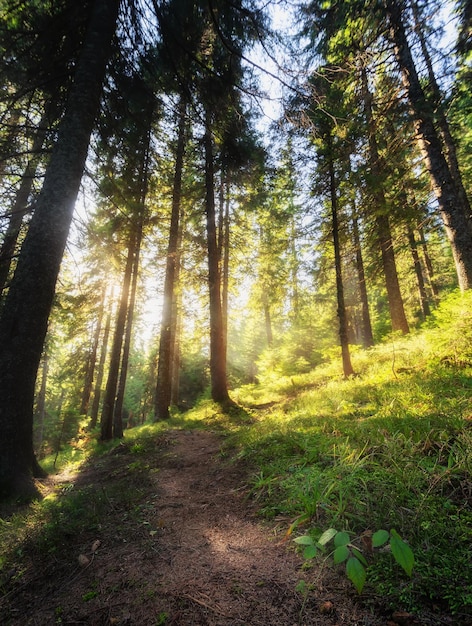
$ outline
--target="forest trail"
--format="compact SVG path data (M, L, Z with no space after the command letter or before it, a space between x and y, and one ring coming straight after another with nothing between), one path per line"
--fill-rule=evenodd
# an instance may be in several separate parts
M246 469L239 464L228 463L219 452L224 441L220 435L205 431L176 431L168 432L152 445L124 443L86 467L74 481L64 475L61 489L102 490L107 513L96 526L92 523L77 536L68 537L61 553L54 552L49 558L35 554L33 540L29 568L0 604L4 624L15 625L77 624L154 626L158 625L265 626L325 625L386 626L389 622L363 608L350 585L341 574L327 567L302 571L300 558L283 538L288 524L281 524L279 529L257 519L255 504L248 497ZM302 578L311 589L305 598L295 588Z

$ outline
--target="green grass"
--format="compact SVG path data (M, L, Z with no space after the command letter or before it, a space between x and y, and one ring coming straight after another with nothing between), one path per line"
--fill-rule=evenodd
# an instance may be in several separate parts
M257 468L252 483L253 494L260 504L262 514L270 518L285 516L289 521L300 520L310 527L324 529L332 526L359 534L371 530L395 528L410 544L415 554L417 564L410 580L383 557L369 566L370 592L383 596L386 605L413 611L435 604L444 607L459 617L469 615L472 607L472 420L472 332L472 297L468 295L453 298L436 313L436 322L423 332L406 338L396 337L368 351L354 351L352 357L357 376L347 380L341 379L339 359L302 376L274 379L260 390L252 386L238 390L238 399L244 406L257 404L258 392L270 408L254 413L255 423L239 429L235 436L240 456Z
M456 623L466 623L472 612L472 329L472 294L452 297L438 310L426 329L408 337L395 337L367 351L353 350L352 358L357 376L346 380L341 377L340 356L308 373L285 378L268 373L260 385L244 386L231 394L241 407L224 413L210 400L202 400L196 408L183 415L174 415L168 423L149 424L127 431L124 439L132 458L127 467L145 480L148 468L142 463L143 452L156 445L156 438L170 428L211 429L227 434L226 453L230 452L253 468L249 486L263 516L293 527L293 536L334 527L358 536L367 531L396 529L415 553L415 567L409 579L384 552L369 562L365 596L391 609L416 612L442 610L453 614ZM139 510L139 489L112 493L104 486L104 490L81 490L60 498L53 496L32 506L28 514L15 516L0 523L0 540L12 554L29 543L44 552L60 550L68 536L93 530L111 503L130 511ZM78 464L90 456L96 464L115 444L99 445L92 439L63 453L62 464Z

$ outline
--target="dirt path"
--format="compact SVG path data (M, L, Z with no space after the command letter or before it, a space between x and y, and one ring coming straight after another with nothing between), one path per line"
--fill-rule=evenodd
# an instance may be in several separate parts
M106 519L93 530L85 529L82 535L71 539L68 552L76 554L73 561L66 554L53 554L48 561L33 562L20 587L12 590L0 609L5 617L1 624L17 625L70 624L155 626L160 625L202 625L293 626L297 624L333 626L385 626L387 621L372 616L360 606L349 584L329 569L302 571L300 559L275 530L257 519L255 508L247 497L245 469L226 463L219 453L222 441L219 435L200 431L176 431L168 434L157 449L131 450L125 445L93 467L83 472L73 487L103 489L108 502ZM295 589L302 577L312 588L306 598ZM124 482L131 465L141 478L131 486ZM118 486L118 493L111 488L114 480ZM82 566L76 560L81 553Z

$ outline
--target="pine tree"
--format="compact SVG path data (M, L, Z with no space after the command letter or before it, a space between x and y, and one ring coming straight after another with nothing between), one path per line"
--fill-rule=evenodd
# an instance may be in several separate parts
M34 389L57 279L87 154L91 133L98 110L104 76L117 20L119 0L95 0L81 54L76 66L73 83L70 89L66 111L60 125L40 196L37 201L25 241L22 246L15 274L0 319L0 342L2 346L0 357L0 427L2 434L0 445L0 496L30 496L36 493L30 478L44 474L33 454L32 429Z

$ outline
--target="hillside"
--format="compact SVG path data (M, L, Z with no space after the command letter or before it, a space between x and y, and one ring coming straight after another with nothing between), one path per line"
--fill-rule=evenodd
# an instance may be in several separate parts
M123 441L99 447L88 433L62 454L62 470L41 484L45 499L27 508L4 509L0 529L4 550L1 562L2 624L228 624L421 625L430 626L470 624L472 620L471 530L472 526L472 398L470 315L467 300L459 298L440 310L430 328L408 339L395 337L383 345L354 355L357 377L342 379L336 359L307 374L288 378L273 374L232 394L240 406L225 414L204 398L194 409L167 422L128 430ZM359 549L367 560L367 580L360 596L345 575L344 565L333 565L331 550L305 561L293 538L309 535L315 543L329 527L348 532L351 550ZM375 549L367 538L380 529L397 532L413 551L415 560L411 578L403 571L387 548Z

